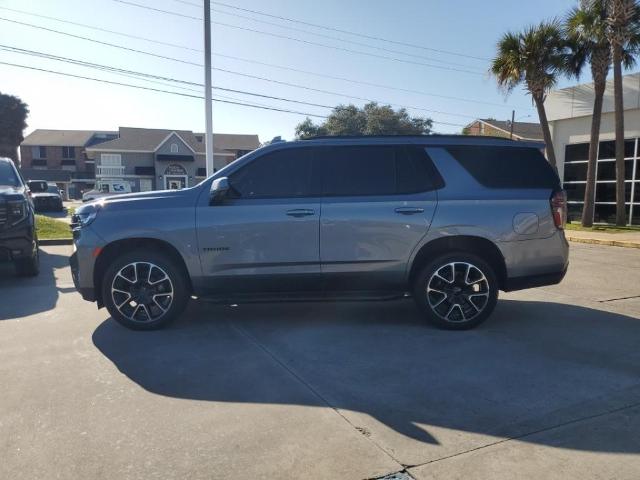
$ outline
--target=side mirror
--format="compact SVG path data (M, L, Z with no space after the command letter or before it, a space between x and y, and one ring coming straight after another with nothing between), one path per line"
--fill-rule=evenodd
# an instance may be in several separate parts
M229 181L227 177L221 177L214 180L211 185L210 192L210 205L219 204L220 202L225 196L230 189Z

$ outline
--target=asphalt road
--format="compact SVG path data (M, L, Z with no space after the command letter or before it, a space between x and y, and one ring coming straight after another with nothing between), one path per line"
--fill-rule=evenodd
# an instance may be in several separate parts
M387 303L279 304L227 307L193 302L183 319L166 331L143 333L127 331L110 319L108 313L82 300L74 290L67 265L68 246L44 248L42 274L36 279L15 279L5 267L0 276L0 479L61 479L228 479L371 479L401 471L417 479L588 479L595 478L638 479L640 468L640 258L639 250L573 244L569 274L562 285L502 295L494 316L480 328L467 332L443 332L424 324L410 301Z

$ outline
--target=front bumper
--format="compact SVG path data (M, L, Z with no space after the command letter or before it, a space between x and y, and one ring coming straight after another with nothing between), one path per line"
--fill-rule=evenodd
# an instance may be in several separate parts
M33 225L29 220L24 220L21 224L3 229L0 226L0 260L9 261L25 258L29 258L33 255L36 239Z
M84 300L95 302L96 298L95 289L92 287L85 287L81 286L80 281L80 274L78 260L78 256L77 251L74 251L69 260L70 264L73 282L76 289L80 294Z
M94 269L96 261L96 255L97 249L103 246L103 241L89 226L78 230L74 230L74 250L69 260L74 286L85 300L95 302L98 298L97 292L94 283Z

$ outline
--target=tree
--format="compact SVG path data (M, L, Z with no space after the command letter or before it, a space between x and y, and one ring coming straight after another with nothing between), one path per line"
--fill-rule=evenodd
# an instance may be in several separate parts
M431 133L432 120L428 118L416 117L410 117L408 113L404 108L394 111L392 107L371 102L360 108L354 105L338 105L321 125L316 124L308 117L296 127L296 138L307 138L322 135L352 135L357 136L380 135L425 135Z
M27 105L17 97L0 93L0 156L5 156L11 158L17 163L18 159L17 154L18 147L24 139L23 132L27 125L26 119L29 112Z
M531 96L538 113L546 147L547 158L552 166L556 168L556 159L544 104L547 93L557 82L560 75L566 71L567 65L567 44L563 36L559 22L555 21L543 22L538 25L529 27L520 33L508 32L498 41L496 57L492 60L491 72L496 78L498 83L508 94L519 85L523 83Z
M625 194L624 130L624 113L622 83L622 69L624 61L625 49L633 53L637 53L637 43L640 36L640 8L634 0L607 0L607 36L611 46L614 77L614 90L616 173L616 225L623 227L626 223Z
M579 6L571 10L567 16L565 23L565 31L572 51L569 63L569 73L579 77L585 63L589 62L594 85L594 92L595 96L592 117L584 204L581 222L583 227L591 227L593 223L595 194L596 168L604 93L606 86L606 80L611 63L611 49L606 33L606 0L582 0Z

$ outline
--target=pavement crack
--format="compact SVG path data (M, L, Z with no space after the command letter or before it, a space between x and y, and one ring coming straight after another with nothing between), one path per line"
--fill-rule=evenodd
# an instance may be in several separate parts
M602 300L598 300L598 303L604 303L616 301L621 300L625 300L629 299L640 298L640 295L632 295L634 296L630 296L615 298Z
M290 367L273 352L254 337L248 332L234 323L227 320L228 325L239 334L270 357L291 375L300 383L308 389L323 403L330 408L355 430L360 433L378 449L399 465L404 467L406 466L384 448L372 439L371 439L369 431L355 425L335 406L315 388L293 369Z
M636 402L636 403L625 405L621 407L594 414L564 422L549 427L543 428L493 442L453 454L418 464L412 465L405 465L406 469L415 468L434 463L453 458L469 453L505 443L510 441L522 439L526 437L549 431L566 426L602 417L640 406L640 402Z

